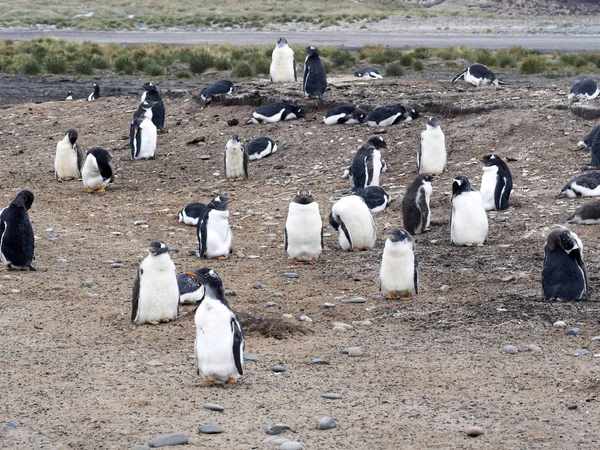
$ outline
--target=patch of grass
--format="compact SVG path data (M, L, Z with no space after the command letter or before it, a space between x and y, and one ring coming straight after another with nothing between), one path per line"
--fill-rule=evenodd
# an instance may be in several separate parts
M161 66L157 63L153 61L149 61L144 68L144 73L153 77L160 76L164 74L164 70L162 66Z
M200 51L200 52L190 55L189 62L189 68L192 73L199 74L203 72L207 69L213 66L214 62L214 57L208 53L204 51Z
M121 57L116 58L114 62L114 67L117 72L130 75L133 74L134 70L134 66L130 59L128 57L124 56L119 56Z
M405 71L403 65L403 64L396 62L390 64L386 66L385 71L385 75L387 76L391 76L396 77L403 76L405 75Z
M412 65L412 69L416 71L422 71L424 70L424 66L423 62L419 59L417 59L413 61Z
M37 75L41 73L41 66L39 62L33 57L24 58L20 65L19 69L21 73L28 75Z
M335 68L339 68L346 69L352 67L356 64L356 57L349 51L341 51L337 50L339 51L334 52L330 55L330 59L332 63Z
M497 61L497 65L502 68L504 68L508 67L512 68L516 67L517 63L516 60L513 55L507 54L502 54L498 56Z
M93 75L94 71L94 67L90 60L80 60L75 63L73 67L74 71L77 75Z
M405 67L407 67L411 66L413 62L413 58L410 54L406 53L400 58L400 64Z
M223 71L231 69L231 65L228 59L223 57L219 57L214 59L214 67L218 70Z
M188 79L192 77L192 73L190 71L186 70L180 70L176 72L175 73L175 77L181 79Z
M240 61L240 62L236 63L232 71L232 75L235 77L239 78L243 78L250 77L254 75L253 69L248 63Z
M521 63L519 70L521 74L538 74L543 73L546 69L548 65L547 60L543 56L535 55L530 55L525 58Z
M65 57L58 55L52 55L44 59L44 67L47 72L53 74L63 74L67 73L68 69L68 63Z
M417 59L426 59L430 57L431 55L429 48L425 47L416 47L412 52L413 57Z

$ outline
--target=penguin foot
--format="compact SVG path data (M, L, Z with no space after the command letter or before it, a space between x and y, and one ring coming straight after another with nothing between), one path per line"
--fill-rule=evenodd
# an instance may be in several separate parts
M354 248L353 247L352 252L356 252L355 253L360 251L360 249L358 248Z
M397 293L393 292L391 292L386 295L386 297L387 299L392 300L399 298L398 297Z
M92 193L95 191L90 187L88 185L87 190L88 193Z
M159 323L159 321L155 320L149 320L145 323L152 325L158 325Z
M244 180L244 176L239 176L234 179L238 181Z
M214 385L214 382L207 377L205 377L204 381L203 381L196 384L200 387L209 387Z
M303 264L303 261L296 259L298 258L293 258L293 263L297 265L299 265Z
M307 264L313 265L316 264L316 261L313 257L311 260L307 261Z
M58 180L64 181L68 181L73 180L73 177L72 176L69 176L61 178Z
M226 259L226 256L222 255L218 256L217 255L214 259L222 260Z
M4 266L0 267L0 271L6 271L10 270L10 265L2 265Z
M464 244L464 246L469 247L473 247L476 245L472 244L474 243L468 242Z
M234 177L228 177L228 181L232 182L236 180L236 178Z
M407 292L404 292L400 298L401 300L406 301L410 301L412 298L412 296L410 292L406 291Z
M98 190L98 192L103 193L105 192L105 188L103 184Z
M231 377L229 377L229 380L224 384L230 386L234 384L236 384L237 380Z
M160 322L163 323L169 323L170 321L171 320L167 317L163 317L165 318L162 318Z
M431 227L426 227L424 230L425 232L430 231L431 231Z

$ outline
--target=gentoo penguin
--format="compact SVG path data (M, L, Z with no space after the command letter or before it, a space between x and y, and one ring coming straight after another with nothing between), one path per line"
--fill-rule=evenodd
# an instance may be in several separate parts
M175 267L171 259L167 245L161 241L151 241L149 248L149 254L143 259L139 265L133 288L132 298L131 321L139 325L147 323L152 325L177 319L179 303L179 292Z
M272 53L272 61L270 67L270 76L272 82L279 83L292 82L297 81L296 69L296 65L294 57L294 52L285 38L280 37L275 48Z
M319 56L318 50L312 46L308 46L303 50L307 55L304 64L303 87L303 91L306 98L313 97L317 99L317 102L320 102L323 95L327 88L327 78L323 64Z
M246 147L247 152L250 160L257 160L272 154L277 151L277 145L273 139L266 137L260 137L255 139L248 143Z
M54 165L55 169L55 178L59 181L64 181L79 178L81 175L81 169L83 162L83 155L79 146L76 142L78 137L77 131L73 129L69 129L61 141L58 142L56 146L56 153Z
M89 192L97 191L104 192L107 186L114 181L114 175L111 163L111 157L108 151L99 147L95 147L87 151L86 158L81 173L83 183Z
M380 270L380 291L387 293L386 297L389 299L395 299L399 297L405 300L410 300L413 295L418 295L419 274L417 257L415 251L415 245L412 236L405 230L401 228L397 228L391 234L386 241L383 252Z
M73 95L72 91L68 91L68 93L65 99L65 101L69 101L73 100Z
M600 224L600 200L592 200L578 207L576 211L570 216L566 220L567 223L574 223L587 225Z
M452 187L451 237L451 242L457 246L471 246L484 243L486 239L488 231L488 221L481 193L472 189L470 182L465 176L458 176L453 180Z
M598 125L592 129L583 139L583 140L578 142L578 148L585 150L591 150L594 140L600 140L600 125Z
M201 98L205 106L207 106L211 103L214 96L219 95L224 95L231 94L235 90L234 86L232 82L228 80L220 80L213 83L207 87L201 95Z
M253 123L257 124L262 123L274 123L286 120L292 120L305 117L305 113L304 109L292 104L282 102L278 102L263 106L254 111L247 123Z
M352 194L362 197L372 213L377 213L382 211L386 209L389 204L391 200L390 194L382 188L378 186L368 186L364 188L354 188L351 190Z
M596 98L600 94L600 90L597 85L595 81L591 79L587 79L579 82L573 85L567 98L571 101L591 100Z
M356 77L374 79L382 79L383 77L379 70L375 67L367 66L368 67L363 67L358 69L354 72L354 76Z
M559 300L566 301L587 299L588 283L587 273L583 257L583 244L576 234L567 229L559 229L551 232L548 236L544 249L544 259L542 271L542 291L544 300Z
M289 258L293 259L294 263L299 264L306 262L313 265L319 257L323 249L323 230L321 217L318 204L308 189L302 187L292 200L289 206L288 214L285 226L285 233L284 246Z
M201 299L195 314L196 337L194 345L195 364L200 386L209 386L216 382L222 382L229 385L234 384L243 374L243 359L245 343L242 329L225 296L222 280L214 270L207 268L203 268L192 272L185 272L205 287L205 296Z
M343 197L333 204L331 212L329 216L329 222L332 227L338 231L340 245L343 250L355 252L372 248L375 243L377 235L377 231L374 218L371 212L362 197L355 195Z
M208 203L203 213L198 222L197 228L197 232L199 244L199 256L210 259L215 258L220 259L224 259L232 252L232 234L229 225L229 219L228 204L233 200L223 196L219 196Z
M0 255L3 267L0 270L15 269L33 271L37 270L32 265L34 258L34 235L31 223L27 212L32 206L34 199L34 195L31 191L24 189L19 192L8 207L4 208L0 213Z
M419 114L416 108L412 107L405 107L399 104L393 104L387 105L378 106L368 113L363 123L365 123L371 127L392 125L403 122L408 122L418 118Z
M407 186L402 203L402 207L403 225L407 232L413 235L420 234L428 230L431 218L430 203L430 199L432 192L432 185L433 177L425 172L417 176L412 183Z
M589 148L591 151L591 160L587 167L589 169L600 169L600 132L598 132L593 136L591 144Z
M357 152L348 171L348 176L354 183L354 188L364 188L368 186L379 186L379 180L380 174L388 167L381 156L381 149L387 149L389 148L384 140L381 136L375 135L368 138L362 145Z
M366 117L366 112L358 107L358 105L349 104L347 105L343 105L337 106L329 110L324 117L323 121L326 125L343 124L362 124Z
M241 139L237 134L233 134L227 142L224 160L225 173L229 181L247 179L248 177L248 164L249 156Z
M204 287L195 277L190 275L187 272L182 274L177 275L177 283L179 291L179 300L180 304L196 304L204 297Z
M484 203L485 210L504 210L509 208L509 199L512 189L512 176L510 170L505 162L501 158L494 154L489 154L476 159L484 163L483 172L480 190Z
M572 198L579 197L595 196L600 195L600 172L589 172L572 178L562 189L559 195L560 196Z
M99 97L100 99L100 87L98 83L93 83L93 92L88 96L87 100L90 101L97 100Z
M158 90L157 86L152 82L147 82L141 85L145 90L141 98L141 103L148 101L152 106L152 121L156 127L158 133L162 133L164 129L165 113L165 109L160 92Z
M131 160L149 159L154 158L157 145L157 129L152 120L153 116L152 108L154 103L145 100L134 114L130 129L130 138Z
M440 174L444 171L447 155L445 141L445 136L439 125L439 119L435 117L431 117L426 124L426 129L421 132L420 149L417 155L417 169L418 173Z
M498 86L499 84L506 85L507 83L499 81L491 70L484 65L475 63L471 65L453 78L452 83L456 83L459 79L478 87L492 84Z
M178 214L179 222L187 225L196 226L206 207L206 204L198 202L193 202L188 204L181 209Z

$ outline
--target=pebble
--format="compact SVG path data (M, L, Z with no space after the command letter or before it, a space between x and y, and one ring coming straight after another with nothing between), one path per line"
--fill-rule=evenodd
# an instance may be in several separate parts
M90 287L94 284L95 284L94 280L85 280L81 283L81 287Z
M574 404L570 404L572 405L568 405L567 408L567 409L572 410L574 410L578 408L578 405Z
M578 328L571 328L565 331L565 335L571 336L575 336L581 334L581 330Z
M277 303L273 301L268 301L270 302L266 302L264 306L267 307L275 307L279 305Z
M145 220L139 220L134 222L134 225L138 226L142 225L146 225L147 223L147 221Z
M465 432L467 436L476 437L481 435L484 434L484 430L480 427L473 426L466 429Z
M271 436L270 436L263 439L262 443L269 443L275 446L280 446L285 443L289 441L290 441L290 439L285 437Z
M235 290L234 290L228 289L230 290L225 290L225 295L228 296L237 296L237 294Z
M21 291L17 289L11 289L11 293L16 294L20 293Z
M338 393L324 393L326 394L322 394L321 397L328 399L336 400L337 399L342 399L342 394Z
M366 319L366 320L356 322L357 325L365 326L369 326L373 324L373 323L370 319Z
M265 432L270 435L278 435L282 433L291 429L289 425L281 423L276 423L265 428Z
M316 428L320 430L326 430L335 428L338 424L330 417L325 416L320 419L317 423Z
M328 365L331 363L328 361L323 359L315 358L313 360L312 358L311 364L316 365Z
M258 255L248 255L248 259L249 259L253 260L260 259L260 256Z
M342 327L337 326L333 327L332 331L337 332L346 332L347 330L347 329L343 327Z
M245 256L246 256L244 252L240 251L239 250L236 254L237 257L240 258L245 258Z
M249 353L244 355L244 360L249 361L258 362L259 360L259 355Z
M283 372L286 370L284 366L282 365L273 365L275 366L271 366L270 370L274 372L279 373Z
M213 411L217 411L219 412L224 411L224 407L218 404L206 403L203 406L203 408Z
M572 352L572 355L576 357L583 356L587 356L589 353L590 352L586 349L577 349Z
M85 298L93 298L98 297L98 294L97 294L90 292L84 292L82 296Z
M553 325L553 327L560 328L564 328L568 325L563 321L556 321Z
M303 449L303 445L299 442L295 441L288 441L279 446L280 450L301 450Z
M283 276L287 278L299 278L299 275L296 273L283 273Z
M503 347L503 349L504 351L510 354L514 354L518 353L518 348L512 345L507 345Z
M284 294L285 293L277 291L279 292L274 292L272 295L272 297L276 298L280 298L284 297Z
M533 344L529 344L525 349L526 351L533 352L537 353L542 351L541 347L540 347L537 345Z
M325 302L323 305L324 308L329 309L335 307L335 304L330 302Z
M149 225L145 224L141 224L143 225L139 225L140 228L145 229L149 228Z
M15 423L11 421L8 421L7 424L8 427L14 429L18 427L19 426Z
M189 437L184 433L174 433L176 434L171 434L154 438L152 439L148 443L150 447L158 447L179 445L183 445L189 443Z
M62 263L67 263L68 261L68 259L64 258L59 258L58 257L57 262Z
M364 355L364 351L359 347L354 347L356 348L352 348L348 353L348 356L351 357L360 357Z
M293 319L293 315L288 313L284 314L282 316L283 321L284 320L289 320Z
M301 315L299 318L299 321L311 322L313 321L309 316L305 315Z
M593 341L600 341L600 336L596 336L591 339Z
M54 228L49 228L45 229L45 232L53 232L54 230Z
M123 264L121 263L114 263L110 264L110 267L113 268L119 268L123 266Z
M381 295L377 294L379 295L376 295L372 296L372 299L375 300L385 300L386 298L385 296Z
M345 329L351 329L353 328L352 325L340 322L333 322L333 326L336 327L341 327Z
M161 361L154 359L150 361L147 364L151 366L161 366L164 364Z
M51 242L54 242L59 240L61 238L57 237L49 237L47 240Z
M366 299L365 299L361 297L356 297L354 298L346 299L342 300L342 303L352 304L357 303L361 304L366 302Z
M440 288L441 291L447 291L451 289L451 287L447 285L442 285Z
M201 424L199 428L199 432L203 434L218 434L223 433L221 429L215 425L211 424Z
M130 450L149 450L150 448L149 446L145 445L137 445Z

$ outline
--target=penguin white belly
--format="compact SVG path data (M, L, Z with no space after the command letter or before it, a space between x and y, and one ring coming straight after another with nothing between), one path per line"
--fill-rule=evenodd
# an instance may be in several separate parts
M486 211L495 210L495 192L496 188L498 167L496 166L492 166L488 167L484 166L480 190L484 203L484 207Z
M473 76L468 69L464 77L464 81L472 84L476 86L483 85L487 84L485 83L486 79Z
M96 159L92 154L88 154L85 160L82 170L82 179L84 186L96 190L100 189L105 184L103 179L99 172L98 165Z
M381 290L388 293L407 292L416 294L414 276L415 259L413 249L411 244L406 242L400 242L394 243L388 240L385 245L380 271L380 276Z
M153 258L146 258L139 267L143 272L140 278L140 287L137 314L134 322L138 324L142 324L152 320L160 320L166 317L173 321L177 318L179 299L179 290L176 277L175 266L168 255L167 254L157 256Z
M245 177L244 173L243 156L243 152L239 151L231 152L233 151L226 151L226 177L231 178Z
M447 154L445 146L445 137L442 131L437 126L438 130L426 130L421 133L421 149L419 173L440 174L444 171L446 162Z
M231 253L232 243L232 234L229 225L229 212L225 211L211 210L209 218L206 227L207 236L206 243L206 256L209 258L214 258L218 256L226 256Z
M327 125L333 125L338 124L339 119L343 119L348 115L345 113L341 113L339 114L338 114L323 118L323 122ZM354 120L353 122L347 121L344 123L350 124L354 123L358 123L358 121Z
M366 124L371 127L382 126L388 126L393 124L396 119L400 116L401 116L401 113L397 113L383 120L378 122L374 121L370 121Z
M282 108L279 112L271 116L265 116L259 113L254 113L255 120L261 121L265 123L275 123L280 121L285 110L285 108ZM287 118L283 119L287 121Z
M483 244L486 239L488 231L488 221L481 194L477 191L470 191L461 194L455 197L452 204L451 233L451 239L452 243L459 246L469 244Z
M295 78L295 72L294 68L295 62L293 54L293 50L289 47L283 48L276 47L272 54L272 62L270 68L270 73L272 81L277 83L292 82L296 81Z
M337 206L335 213L346 228L352 242L351 244L346 237L341 224L338 230L339 238L339 244L343 250L364 249L372 248L375 244L377 233L373 217L366 204L361 199L360 202L345 202L342 204L339 203L346 198L351 198L356 196L342 198L335 206Z
M591 189L588 187L580 185L575 182L573 182L570 189L565 192L567 197L574 198L580 196L584 197L591 196L596 196L600 195L600 185L593 189Z
M77 161L77 155L70 145L59 142L57 145L55 160L55 170L57 178L77 178L80 176Z
M372 165L373 169L372 179L370 183L369 183L364 187L371 186L379 186L381 171L382 173L383 166L380 154L380 151L376 150L374 152Z
M4 221L3 226L4 224L4 233L3 233L1 238L0 239L0 257L3 265L6 266L12 263L11 262L5 255L4 252L4 239L8 236L11 231L9 228L9 226L8 222Z
M157 145L157 131L156 127L152 121L146 117L140 125L142 135L140 149L139 154L137 158L140 159L151 158L155 156L156 149Z
M229 378L240 379L235 363L233 349L233 332L231 326L232 315L230 310L218 301L211 299L204 299L197 311L195 317L196 332L195 349L196 363L200 377L210 379L214 381L228 382Z
M302 261L309 261L313 259L317 260L322 251L321 240L322 224L317 202L304 205L292 202L290 205L285 227L287 238L287 252L289 257Z
M431 208L429 207L430 203L430 199L432 192L432 188L431 184L424 184L419 191L418 196L423 195L425 196L426 201L428 208L427 207L427 212L425 228L429 228L431 219ZM419 204L419 197L417 197L417 204Z

